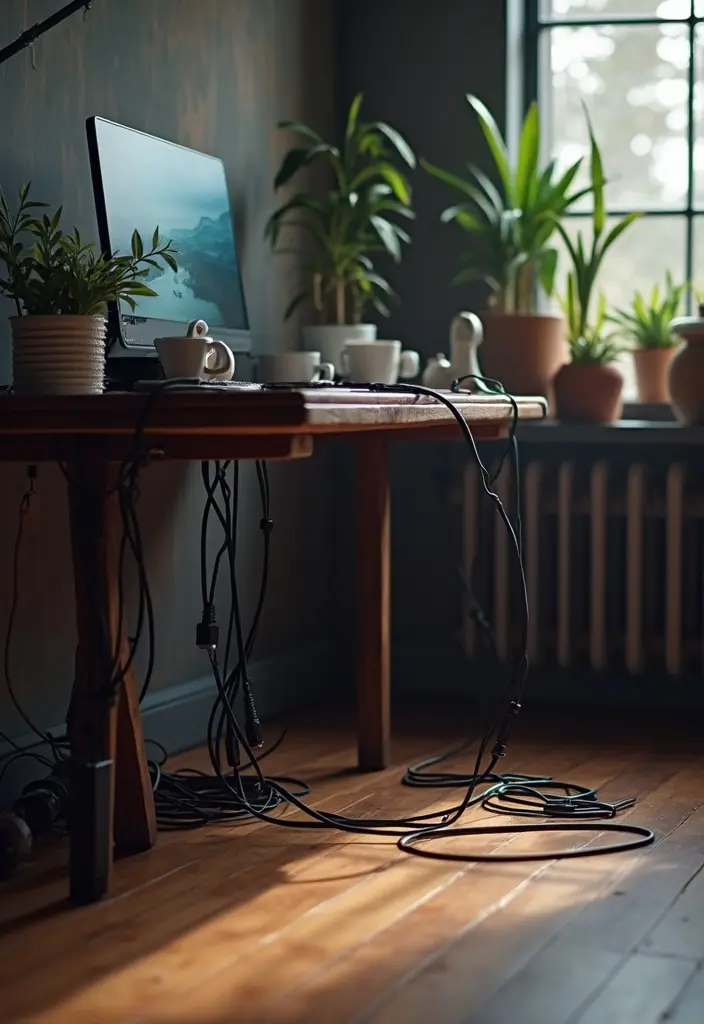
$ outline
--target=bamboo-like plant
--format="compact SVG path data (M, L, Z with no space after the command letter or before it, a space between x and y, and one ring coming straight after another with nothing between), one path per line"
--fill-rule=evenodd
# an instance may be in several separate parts
M596 294L596 282L606 254L617 240L640 215L637 211L626 215L608 231L605 198L605 180L601 155L589 116L585 111L589 131L591 192L593 197L591 244L585 241L583 233L579 231L574 242L569 236L563 224L556 215L552 215L555 226L567 250L572 266L567 276L566 292L562 302L567 322L567 339L574 362L607 363L616 358L620 350L612 337L604 334L608 321L604 297ZM597 308L593 312L591 306L596 296Z
M30 199L30 183L20 188L17 209L13 212L4 193L0 189L0 263L5 264L5 275L0 278L0 293L14 302L18 315L97 315L104 313L109 302L122 300L134 311L136 298L153 297L157 294L146 282L151 270L160 268L163 262L176 271L175 250L170 241L164 245L160 242L158 228L154 231L151 248L146 251L139 232L133 232L130 255L96 255L93 244L83 242L77 228L69 235L61 229L62 208L51 215L37 213L47 205Z
M322 198L301 190L276 209L267 222L265 234L273 249L302 255L306 284L292 299L285 312L286 319L305 301L311 299L319 322L336 324L359 323L370 304L383 315L388 315L388 302L394 291L376 268L376 256L383 253L400 262L403 247L411 239L395 218L413 219L411 185L397 162L413 170L416 163L415 153L400 133L383 121L365 122L360 119L363 94L357 94L349 109L342 147L325 142L319 134L306 125L290 121L281 122L277 127L302 135L306 142L291 149L285 156L273 183L276 191L287 185L300 171L313 164L323 164L329 174L329 188ZM311 250L306 252L279 247L284 230L296 227L310 236Z
M678 315L687 287L687 283L676 285L669 271L665 275L665 283L663 291L657 283L646 298L639 290L635 292L630 308L625 310L615 310L607 319L617 327L617 334L637 349L670 349L678 346L681 340L672 332L671 323Z
M422 160L422 165L427 171L462 194L466 200L446 209L441 216L443 223L454 222L470 235L471 242L461 258L459 271L453 280L454 285L479 280L490 287L490 305L499 312L512 313L534 312L537 284L550 297L554 292L558 254L551 242L557 222L581 198L589 193L590 188L574 189L574 183L582 163L581 157L560 174L554 159L541 166L541 129L538 105L533 103L524 117L515 163L511 161L507 145L491 113L477 97L467 94L467 100L477 117L491 156L498 187L479 167L469 164L469 178L460 177Z

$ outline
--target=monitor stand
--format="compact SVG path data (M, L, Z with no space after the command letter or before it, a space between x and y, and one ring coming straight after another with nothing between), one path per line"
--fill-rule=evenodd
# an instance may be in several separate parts
M157 380L161 377L161 368L156 352L143 355L130 355L123 351L119 356L108 354L106 361L106 391L133 391L136 381Z

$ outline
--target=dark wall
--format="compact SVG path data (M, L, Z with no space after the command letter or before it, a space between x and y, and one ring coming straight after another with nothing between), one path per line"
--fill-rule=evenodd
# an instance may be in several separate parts
M460 174L468 161L487 167L488 160L481 133L464 97L469 91L478 95L490 108L501 126L506 122L506 4L500 0L411 0L343 0L340 6L339 40L341 113L357 91L364 91L367 116L386 119L407 135L420 157ZM418 676L422 663L419 647L429 654L427 664L432 668L434 650L458 646L457 636L460 625L459 534L460 509L449 504L448 487L456 477L464 451L458 446L400 445L393 458L394 645L398 675ZM482 289L449 287L463 238L457 228L439 223L439 212L454 200L441 184L420 170L414 181L414 203L417 214L413 243L399 268L392 268L390 278L402 300L388 321L380 323L381 336L397 338L427 356L447 349L450 321L459 310L481 308Z
M340 76L340 105L342 113L356 91L364 91L366 115L388 120L406 135L420 157L461 175L468 160L481 165L487 160L482 137L464 95L475 92L490 108L501 126L505 120L506 94L506 4L500 0L414 0L341 0L339 26ZM418 219L413 230L414 240L400 268L390 271L402 300L380 330L422 350L427 356L446 348L450 319L461 309L474 307L485 296L468 286L449 288L464 237L456 226L439 224L440 211L455 199L446 187L420 170L414 179L414 203Z
M333 0L95 0L85 23L78 14L43 38L36 46L36 71L27 52L16 56L0 69L2 116L0 183L9 193L31 178L37 198L65 206L67 218L87 236L94 234L93 204L84 133L85 118L95 113L224 158L242 250L246 288L255 345L276 349L296 344L296 324L281 326L281 313L288 299L287 266L272 260L262 240L262 227L272 204L271 180L287 141L273 127L282 116L313 121L323 133L333 131ZM45 726L62 722L71 679L75 636L64 488L57 471L41 468L37 496L26 526L13 654L14 681L27 709ZM327 562L319 553L327 548L332 516L322 460L273 469L273 497L277 523L274 539L272 582L259 653L278 652L318 643L329 630ZM146 474L141 505L150 579L155 594L158 637L156 688L208 675L192 639L199 608L197 539L202 490L189 467L155 467ZM11 559L18 504L25 484L23 467L0 467L0 627L4 629L10 606ZM258 509L247 473L239 559L245 604L250 611L259 568ZM22 29L56 11L60 0L4 0L0 5L0 43L14 39ZM0 307L0 382L9 380L10 354L6 304ZM0 728L16 735L26 732L0 685Z

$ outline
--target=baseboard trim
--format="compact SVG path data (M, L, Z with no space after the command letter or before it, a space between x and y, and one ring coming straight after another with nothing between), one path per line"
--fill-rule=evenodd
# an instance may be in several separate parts
M624 671L599 673L584 668L566 669L548 669L537 666L530 669L523 703L553 703L642 709L685 710L697 711L704 710L704 695L700 677L669 678L660 673L633 677ZM502 680L496 672L466 658L459 646L423 645L396 648L394 652L394 690L398 695L425 696L436 698L467 698L472 700L480 696L500 697L508 681L508 673Z
M250 675L261 722L313 703L324 694L332 676L330 669L333 659L329 650L319 645L308 645L293 651L284 651L257 659L250 666ZM204 677L158 690L148 695L142 705L142 719L145 738L162 744L172 755L205 743L208 718L216 695L216 688L212 677ZM19 758L4 774L0 783L0 808L12 805L28 782L47 775L47 767L28 755ZM51 750L48 744L37 743L37 736L28 733L12 739L20 749L50 758ZM0 763L13 754L14 747L6 742L0 742ZM65 735L65 724L48 730L54 736Z

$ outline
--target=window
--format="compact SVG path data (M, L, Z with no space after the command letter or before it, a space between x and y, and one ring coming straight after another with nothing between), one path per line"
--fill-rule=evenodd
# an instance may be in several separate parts
M704 0L526 0L526 90L528 99L538 98L552 155L566 165L589 150L582 104L588 109L604 159L608 211L615 217L636 209L645 213L617 242L606 259L599 283L610 305L628 305L636 288L648 289L670 270L676 280L692 281L689 306L704 282ZM587 201L570 218L566 228L570 234L589 227ZM633 395L631 360L625 360L626 394ZM563 259L563 279L568 266Z

